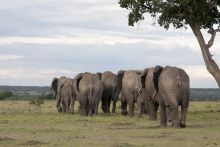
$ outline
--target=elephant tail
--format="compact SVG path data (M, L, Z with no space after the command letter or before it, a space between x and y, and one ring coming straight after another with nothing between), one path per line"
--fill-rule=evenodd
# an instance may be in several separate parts
M177 79L177 82L178 86L181 86L182 84L181 80L179 79Z
M94 88L91 88L88 96L89 108L92 113L94 113L95 109L95 97Z

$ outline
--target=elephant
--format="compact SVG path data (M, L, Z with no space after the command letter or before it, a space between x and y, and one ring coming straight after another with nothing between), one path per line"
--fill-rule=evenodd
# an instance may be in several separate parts
M118 86L116 90L116 91L120 91L121 89L121 113L122 115L126 115L128 114L132 117L134 114L134 108L135 102L138 102L138 115L140 115L142 108L139 107L143 106L140 104L145 101L145 92L142 87L141 78L140 76L141 72L142 71L133 70L129 70L125 71L121 70L117 72L117 82ZM127 112L127 103L129 107L129 112Z
M154 85L158 95L158 99L160 106L160 126L162 127L166 127L167 125L167 121L166 108L171 111L172 121L172 126L175 127L186 127L186 115L189 103L190 83L189 77L185 71L183 69L175 67L167 66L166 67L156 66L154 70L153 77L153 79ZM179 121L178 111L178 108L179 104L181 107L181 117Z
M102 105L101 107L104 113L110 113L110 107L111 101L113 101L112 112L113 113L115 113L116 107L116 103L118 99L119 95L119 93L116 93L117 82L116 75L109 71L108 71L101 73L96 73L101 77L101 81L103 89L103 94L101 99Z
M91 116L98 113L98 108L100 100L101 100L103 89L101 82L101 78L99 75L91 73L85 72L87 73L80 73L75 77L74 86L76 94L76 96L79 102L81 108L80 112L82 116L86 116L90 115Z
M152 67L148 68L145 68L142 73L141 76L141 80L144 90L145 88L146 94L146 102L148 113L150 120L157 120L157 111L159 106L158 99L158 95L157 95L153 80L153 76L154 68Z
M52 82L51 85L51 86L54 91L54 99L55 97L57 101L56 105L58 112L74 112L74 105L76 98L75 89L74 91L73 82L75 80L65 77L66 76L61 76L63 77L57 78L55 77Z

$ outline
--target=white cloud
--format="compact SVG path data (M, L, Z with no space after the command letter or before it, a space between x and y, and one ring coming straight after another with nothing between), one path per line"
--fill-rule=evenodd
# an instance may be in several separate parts
M33 86L35 85L46 86L44 85L49 86L51 82L54 77L66 76L72 78L79 72L75 71L55 69L24 69L20 68L14 69L6 68L4 69L0 69L0 85L28 85Z
M15 60L19 60L24 58L24 56L18 55L11 55L7 54L9 55L0 55L0 61L8 61Z

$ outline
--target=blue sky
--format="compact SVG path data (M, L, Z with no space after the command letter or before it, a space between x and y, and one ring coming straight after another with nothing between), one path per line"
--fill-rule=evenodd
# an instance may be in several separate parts
M181 67L189 74L191 82L191 87L214 88L218 86L212 77L207 71L197 42L190 29L187 30L183 29L177 30L171 29L167 31L157 25L152 25L153 21L150 17L146 16L146 20L139 23L134 27L129 27L127 21L128 11L119 7L117 0L61 0L0 0L0 17L1 21L0 26L0 85L33 85L46 86L50 85L52 79L56 76L58 77L64 75L73 77L79 72L89 71L90 72L100 72L110 70L116 73L119 69L141 69L157 65L167 66L168 65ZM214 45L211 49L212 54L215 54L214 58L219 64L220 60L220 52L216 49L220 48L219 34L217 35ZM205 36L206 40L210 36Z

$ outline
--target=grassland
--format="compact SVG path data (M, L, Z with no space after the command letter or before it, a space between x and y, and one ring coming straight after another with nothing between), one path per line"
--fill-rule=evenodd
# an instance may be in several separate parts
M149 121L147 114L140 118L136 117L131 118L129 117L121 116L119 112L120 110L118 105L116 114L103 114L99 108L99 115L92 117L82 117L78 114L67 114L57 113L55 107L55 101L45 101L40 107L32 105L30 105L28 101L0 101L0 146L10 147L19 146L48 146L55 147L53 146L92 147L144 147L146 146L161 147L215 147L220 146L220 102L192 102L191 101L187 118L187 128L178 128L180 129L171 128L170 125L166 128L159 128L159 121Z

